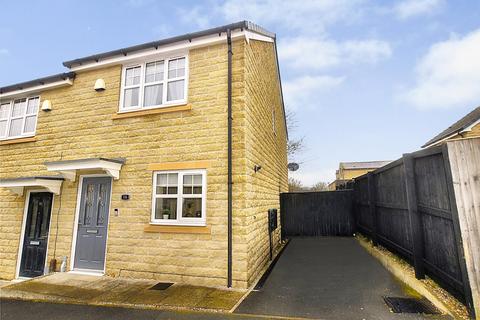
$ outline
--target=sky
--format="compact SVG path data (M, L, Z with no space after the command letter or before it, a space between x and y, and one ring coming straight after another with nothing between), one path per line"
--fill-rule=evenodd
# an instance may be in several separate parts
M290 174L308 186L320 181L331 182L340 161L392 160L419 149L421 145L480 104L480 1L476 0L377 0L314 0L292 1L255 0L159 1L149 0L83 1L0 1L2 16L0 20L0 87L65 71L61 62L89 55L243 20L251 20L277 35L279 58L286 108L295 114L297 126L289 131L291 139L304 138L305 149L291 160L300 163L300 169Z

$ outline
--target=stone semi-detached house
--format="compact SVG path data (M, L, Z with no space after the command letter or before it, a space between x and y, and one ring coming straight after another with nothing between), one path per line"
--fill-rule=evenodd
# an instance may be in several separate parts
M212 286L249 287L269 263L270 241L267 213L269 209L279 208L279 193L287 191L286 126L276 48L275 35L248 21L225 26L64 62L70 72L0 88L0 278L7 279L38 276L60 268L63 257L67 257L67 272L83 272ZM280 243L279 228L271 233L273 254L277 252Z

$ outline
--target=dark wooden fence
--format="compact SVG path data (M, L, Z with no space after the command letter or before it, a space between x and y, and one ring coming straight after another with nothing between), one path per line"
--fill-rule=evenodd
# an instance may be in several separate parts
M431 148L405 155L400 159L355 180L354 189L354 211L358 231L371 238L374 244L379 244L398 254L414 265L416 277L422 279L426 273L454 295L461 298L471 310L471 296L461 242L461 237L447 148L446 146Z
M340 191L314 192L284 193L280 195L282 238L290 236L352 236L355 229L355 221L353 215L352 204L353 194L353 190L344 190Z

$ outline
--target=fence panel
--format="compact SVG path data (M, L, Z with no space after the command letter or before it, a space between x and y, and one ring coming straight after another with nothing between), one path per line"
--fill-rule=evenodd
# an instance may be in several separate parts
M467 307L470 307L471 296L463 258L463 250L461 246L461 238L456 210L455 200L446 147L435 147L409 154L398 160L357 179L354 185L354 211L359 231L372 238L374 244L378 243L403 257L410 263L414 264L417 278L423 278L425 272L437 281L449 291L467 303Z
M284 193L280 194L282 237L294 236L352 236L355 229L355 223L352 211L353 190L342 190L340 191L316 192Z

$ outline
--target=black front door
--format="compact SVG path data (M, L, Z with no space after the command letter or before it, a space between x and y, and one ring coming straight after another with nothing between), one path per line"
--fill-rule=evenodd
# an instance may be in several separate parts
M23 246L19 275L23 277L36 277L44 274L44 270L48 241L48 237L52 204L52 193L42 192L34 193L32 192L29 199Z

